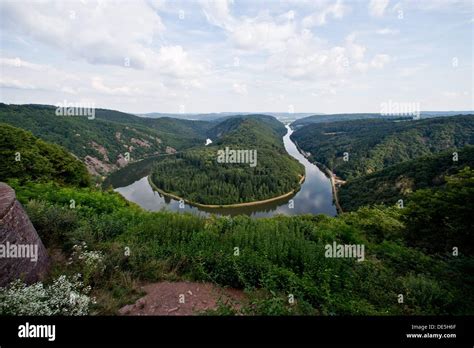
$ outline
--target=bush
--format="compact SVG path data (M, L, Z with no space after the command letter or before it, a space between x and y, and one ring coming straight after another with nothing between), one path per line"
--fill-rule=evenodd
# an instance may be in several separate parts
M27 213L32 223L46 247L59 247L64 248L67 240L67 234L79 226L80 221L76 211L68 208L49 204L49 203L32 200L26 205Z
M71 256L70 261L74 266L79 268L82 273L83 280L84 284L89 285L93 283L98 281L102 275L105 269L104 256L101 251L91 251L87 250L87 244L84 242L80 244L72 246L73 252Z
M85 315L89 314L89 306L95 301L87 295L90 291L90 287L84 287L83 283L79 281L79 274L69 279L63 275L58 278L50 285L45 287L42 282L38 282L29 286L25 284L20 280L13 281L7 288L0 288L0 315L13 315L17 316L26 315Z

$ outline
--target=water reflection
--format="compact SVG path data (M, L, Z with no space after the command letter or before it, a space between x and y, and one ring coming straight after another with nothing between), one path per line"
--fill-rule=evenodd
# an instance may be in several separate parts
M333 216L336 215L336 208L333 203L332 191L330 181L319 168L308 161L298 150L295 144L291 141L290 136L293 131L287 126L287 134L283 137L284 145L288 153L305 166L306 178L300 190L291 196L281 200L256 206L233 208L223 208L215 209L196 207L186 204L181 209L179 201L163 195L153 190L148 181L147 176L151 169L153 159L148 159L131 165L113 174L106 183L118 188L114 189L129 200L138 204L145 209L152 211L167 210L171 211L186 212L202 215L212 214L233 216L243 214L255 217L270 217L278 214L293 215L309 213L316 214L321 213Z

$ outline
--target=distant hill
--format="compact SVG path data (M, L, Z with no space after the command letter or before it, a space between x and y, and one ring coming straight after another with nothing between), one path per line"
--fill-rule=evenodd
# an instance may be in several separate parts
M208 113L159 113L155 112L153 113L135 114L138 116L150 118L172 117L178 119L194 120L209 121L213 121L221 119L230 116L243 115L260 114L273 116L280 120L293 120L312 115L315 115L315 113L300 113L278 112L253 112L249 111L247 112L230 112Z
M299 182L304 172L303 166L293 158L287 154L281 138L285 131L284 126L273 117L260 115L232 117L218 124L207 133L213 137L213 143L208 146L201 146L183 151L175 155L156 160L151 179L159 189L186 199L195 203L215 205L224 205L257 201L271 198L282 195L299 188ZM234 150L242 150L255 151L257 156L254 165L250 163L218 163L218 151L227 149Z
M232 112L210 113L204 113L200 114L192 113L191 114L187 113L164 113L152 112L154 113L137 114L137 116L148 118L159 118L168 117L178 119L188 120L211 121L217 120L227 116L244 115L249 113L237 112Z
M281 136L286 135L286 130L281 123L271 116L265 115L233 115L222 118L217 121L215 121L211 128L206 133L209 138L214 139L219 138L225 135L235 129L239 127L244 120L257 120L263 123L270 128L275 132Z
M374 173L362 176L349 181L340 187L339 192L339 201L344 210L355 210L361 206L377 204L395 204L399 199L403 199L406 205L411 193L419 189L425 189L445 185L445 176L455 174L465 167L474 168L474 146L468 145L458 151L458 160L453 162L453 151L444 152L439 154L417 158L416 159L393 165Z
M292 139L296 141L303 150L311 153L310 160L321 162L343 179L351 179L372 173L383 169L389 166L419 157L431 155L450 149L459 149L466 145L474 144L474 115L464 116L443 117L396 122L384 119L371 119L311 124L297 130L292 134Z
M385 119L392 120L403 119L410 120L414 117L410 116L394 116L384 115L377 113L345 113L341 114L328 114L314 115L298 119L292 123L292 128L297 129L309 124L342 121L358 120L367 119ZM420 114L420 119L426 118L447 116L464 115L474 114L474 111L422 111Z
M29 132L23 130L0 122L0 181L8 181L15 178L21 182L35 181L42 182L53 180L59 183L85 187L90 185L90 179L85 165L69 153L63 148L57 145L45 142L35 137Z
M77 116L56 116L54 106L40 105L9 105L0 103L0 121L21 128L31 131L34 135L44 140L63 146L86 163L90 173L104 175L125 165L126 152L130 153L130 159L134 161L154 155L174 152L203 143L205 139L205 132L212 126L207 123L199 121L176 120L171 118L147 119L113 110L95 109L95 119Z

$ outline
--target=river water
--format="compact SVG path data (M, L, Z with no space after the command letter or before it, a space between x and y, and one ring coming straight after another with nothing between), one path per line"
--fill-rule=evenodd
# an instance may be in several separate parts
M304 165L306 178L299 191L291 196L278 201L250 207L226 208L212 209L195 207L187 204L180 206L179 201L165 196L153 190L147 181L147 176L151 169L153 159L146 160L131 164L125 168L113 174L108 181L117 191L128 200L136 203L146 210L155 211L164 210L180 212L189 212L201 215L215 214L232 216L243 214L253 217L269 217L279 214L290 215L307 214L326 214L334 217L337 212L334 203L330 179L315 165L309 162L298 150L295 144L291 141L290 136L294 131L287 125L287 132L283 139L285 148L290 155Z

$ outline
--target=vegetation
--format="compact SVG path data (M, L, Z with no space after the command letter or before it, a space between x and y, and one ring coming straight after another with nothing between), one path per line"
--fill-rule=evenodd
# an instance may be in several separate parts
M444 152L436 155L423 157L393 165L379 171L353 179L342 185L338 191L339 197L339 201L344 211L353 210L365 205L382 204L394 204L401 199L406 203L410 198L410 194L419 189L435 187L443 185L446 183L444 176L454 174L466 166L474 168L474 146L466 146L457 152L457 161L453 161L453 151Z
M383 119L392 121L405 120L412 120L414 116L392 115L386 115L375 113L351 113L347 114L325 114L308 116L296 120L292 123L292 127L296 129L315 123L325 123L341 121L361 120L372 119ZM455 116L471 114L471 112L459 111L454 112L452 111L445 111L441 112L435 111L420 111L420 119L427 118L449 116Z
M402 120L408 120L414 118L410 116L401 117L403 116L395 116L385 115L374 113L351 113L349 114L335 114L325 115L327 114L319 115L315 115L302 118L296 120L291 124L293 128L297 129L311 124L318 123L323 123L343 121L374 119Z
M247 314L391 315L434 314L468 314L474 312L472 277L474 265L472 251L466 247L473 227L468 217L474 213L474 171L467 170L448 179L445 191L423 190L411 200L405 209L382 207L362 208L355 212L343 214L336 218L312 215L253 219L242 215L234 218L200 217L194 215L165 212L146 212L128 203L115 193L37 183L22 185L12 182L33 223L48 249L57 251L65 256L56 257L48 284L61 275L87 274L82 280L85 286L92 286L91 295L98 300L90 309L93 314L113 314L122 306L139 297L138 282L185 279L213 282L220 285L245 289L253 301L240 312ZM360 262L350 258L325 258L325 245L333 242L365 245L365 261ZM88 250L99 253L103 267L91 267L74 255L83 243L87 244ZM72 198L82 202L73 209L64 203ZM459 256L452 255L452 246L461 246ZM289 293L294 295L297 304L288 304ZM398 303L398 294L404 294L404 304ZM444 197L448 197L445 204L437 206ZM63 260L70 257L71 261L65 264Z
M446 185L435 189L422 189L413 193L405 214L407 222L407 234L406 239L409 244L431 253L436 252L450 252L454 246L462 253L469 255L474 254L474 247L472 243L474 230L474 221L472 217L474 213L474 171L467 166L456 175L446 177Z
M36 138L29 132L13 127L9 125L0 123L0 181L5 181L14 178L22 182L35 181L47 181L54 180L61 183L82 186L86 186L90 185L90 179L85 166L78 160L61 147L53 144L48 143Z
M197 203L219 205L250 202L268 199L285 194L299 187L299 182L304 173L304 167L286 153L281 138L285 133L285 127L271 116L245 116L231 118L219 123L207 133L215 140L210 146L194 148L181 152L175 156L164 157L156 161L153 169L152 180L157 187L165 191ZM226 146L232 150L246 150L255 151L257 155L255 166L245 163L221 163L217 162L219 150L225 150Z
M113 166L108 170L97 170L103 174L117 168L119 159L125 157L125 153L129 152L132 161L167 152L167 147L171 147L177 150L205 143L205 130L211 126L205 122L182 120L176 120L168 118L148 119L110 110L96 109L94 119L78 116L56 116L55 107L38 105L9 105L0 103L0 121L30 131L41 139L64 147L83 161L87 155L99 160L107 166Z
M426 119L415 121L394 121L374 119L315 124L309 125L294 132L291 136L303 150L312 153L310 158L322 163L343 179L351 179L381 170L389 166L419 157L431 155L451 149L455 150L469 144L474 144L474 116L443 117ZM344 160L344 152L348 155L347 161Z
M426 169L406 171L414 179L413 190L404 208L377 205L330 217L324 215L278 216L271 218L253 219L247 216L227 217L203 217L184 213L148 212L128 202L117 193L84 186L84 182L68 176L57 168L82 165L57 146L45 144L28 133L9 126L2 126L4 143L1 166L2 176L15 190L51 257L52 269L44 282L27 286L18 281L0 290L0 314L73 314L117 314L118 309L141 296L138 283L185 279L212 283L246 290L251 302L238 309L220 308L213 314L288 315L469 315L474 313L474 258L472 246L474 203L474 171L468 167L440 166L440 186L430 187L430 176L434 178L434 162L443 161L445 154L425 160ZM217 136L212 146L183 152L213 151L223 146L257 148L259 165L270 158L287 172L293 172L295 183L300 167L285 161L285 153L279 137L284 131L281 126L272 127L270 121L245 116L237 122L233 117L207 131ZM431 132L418 151L424 153L469 142L470 117L463 117L453 123L440 119L430 126ZM187 180L192 181L192 168L199 165L180 155L164 157L157 164L157 173L162 162L175 181L186 180L181 171L189 169ZM326 257L325 246L332 243L365 245L365 260ZM16 170L10 158L18 143L24 151L34 153L30 172ZM233 167L232 173L254 181L252 187L259 187L258 176L246 167ZM386 125L376 119L363 122L375 122L373 141L386 139ZM459 150L460 162L472 156L472 148ZM429 131L420 122L411 124L420 135ZM207 172L206 182L208 186L221 172ZM281 177L275 164L267 174ZM54 153L62 151L61 162L53 162ZM190 164L173 172L179 161ZM289 295L294 296L295 304L288 303ZM405 132L401 127L392 137ZM400 293L404 296L403 304L398 301ZM221 182L232 182L228 176ZM325 130L334 126L321 125Z
M90 307L94 300L88 296L91 287L84 287L78 275L68 279L65 275L61 276L46 287L40 282L28 286L20 280L13 281L7 288L0 288L0 315L62 315L66 316L75 315L87 315Z

